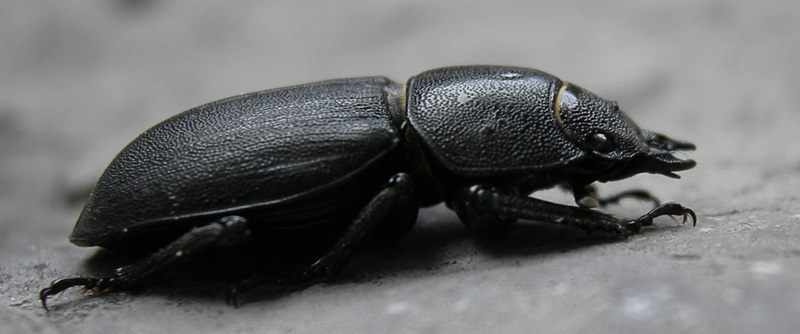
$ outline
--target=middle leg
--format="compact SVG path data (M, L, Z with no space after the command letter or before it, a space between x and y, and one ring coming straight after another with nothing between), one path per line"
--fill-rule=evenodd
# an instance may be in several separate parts
M412 194L412 181L410 175L403 173L398 173L391 178L380 192L372 198L334 244L329 251L312 264L293 273L286 275L273 275L259 274L247 279L243 280L232 286L228 292L227 303L237 306L237 298L239 294L256 286L266 283L272 283L284 288L300 289L321 282L328 281L344 267L354 249L376 232L387 231L383 224L395 222L402 224L401 230L411 229L408 220L415 219L418 205Z

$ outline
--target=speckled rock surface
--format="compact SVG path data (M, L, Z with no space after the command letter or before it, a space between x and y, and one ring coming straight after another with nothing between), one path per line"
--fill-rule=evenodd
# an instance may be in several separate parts
M57 1L5 1L0 8L0 333L244 333L248 332L337 333L553 333L586 332L629 333L790 333L800 326L800 147L796 142L800 113L800 3L788 1L612 2L361 1L271 4L182 1L84 1L67 4ZM49 314L38 304L37 291L57 277L110 270L120 259L66 242L86 193L111 158L133 137L155 123L185 109L234 94L332 78L383 74L400 81L429 68L461 64L499 64L539 68L618 102L639 125L696 143L699 149L687 155L699 162L678 181L648 174L599 187L604 194L630 188L647 188L665 200L680 202L697 210L699 221L695 228L660 219L660 228L626 239L591 237L571 228L530 223L517 227L509 237L497 239L474 238L445 207L426 209L411 236L393 247L358 256L337 281L277 298L246 297L242 308L226 306L224 283L177 272L139 291L91 297L72 289L52 299ZM609 210L621 216L635 216L648 207L628 200ZM568 203L571 196L550 190L543 197Z

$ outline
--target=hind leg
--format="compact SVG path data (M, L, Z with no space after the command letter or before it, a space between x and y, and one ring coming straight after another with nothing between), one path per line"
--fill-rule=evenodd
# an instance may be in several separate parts
M132 264L117 268L111 276L102 278L84 277L75 277L59 279L52 282L50 286L40 291L40 299L43 307L47 310L47 298L57 294L71 287L80 286L87 290L95 292L102 292L114 289L124 289L135 285L145 279L173 265L194 257L210 248L227 244L239 240L248 235L247 220L239 216L226 216L210 224L194 228L176 240L152 254Z

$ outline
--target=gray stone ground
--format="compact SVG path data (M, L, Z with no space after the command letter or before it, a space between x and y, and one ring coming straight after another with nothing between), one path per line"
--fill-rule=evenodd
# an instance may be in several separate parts
M789 333L800 327L800 151L796 129L800 123L800 3L793 1L590 1L420 1L281 3L186 1L11 1L0 5L0 332L80 333L333 332L339 333L630 332ZM338 281L277 298L249 298L238 310L224 304L224 285L188 278L187 285L168 279L141 291L92 297L70 290L52 299L51 313L42 311L36 292L55 278L99 270L85 259L112 266L115 257L93 256L96 250L74 247L66 241L86 192L114 154L141 131L172 114L209 101L239 93L330 78L382 74L401 81L421 71L440 66L477 63L504 64L541 68L616 101L642 126L695 142L700 149L687 155L700 164L677 181L646 175L600 187L606 193L634 187L647 187L663 199L678 201L697 210L700 222L695 228L660 219L662 228L623 240L587 236L570 228L527 223L503 240L477 240L442 206L424 211L414 232L399 245L357 257ZM632 217L648 208L632 200L610 209L615 214ZM553 190L544 197L569 203L569 196Z

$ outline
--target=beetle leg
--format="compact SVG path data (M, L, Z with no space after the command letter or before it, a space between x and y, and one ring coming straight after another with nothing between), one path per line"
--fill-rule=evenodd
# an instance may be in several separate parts
M617 203L623 199L630 198L639 200L652 202L655 207L661 206L660 200L649 192L645 190L639 189L633 189L616 194L608 197L600 198L598 200L600 206L604 207L608 205Z
M209 248L234 242L248 235L247 220L239 216L226 216L210 224L194 228L176 240L152 254L132 264L117 268L112 276L102 278L76 277L60 279L52 282L50 286L40 291L40 299L43 307L47 310L47 298L75 286L81 286L86 289L97 293L134 286L141 281L170 266L186 260Z
M635 228L639 228L642 226L653 226L653 219L660 216L669 215L679 215L683 216L683 224L690 218L692 220L693 226L696 226L697 219L696 214L692 209L683 206L677 203L670 202L661 205L651 210L651 211L632 221L627 223L627 225Z
M573 195L576 203L579 207L584 208L595 208L602 205L597 197L597 188L593 185L585 185L587 186L579 187L573 186Z
M400 216L401 224L406 224L408 219L415 219L416 215L411 213L418 211L418 205L412 194L412 182L410 174L399 173L392 176L384 188L363 208L355 219L347 228L328 252L306 268L287 275L276 275L262 274L243 280L232 286L228 292L226 301L237 308L239 294L256 286L266 283L273 283L283 288L296 289L301 289L314 284L331 280L345 265L353 250L376 232L382 231L385 223L390 222L396 222Z
M393 220L394 210L400 202L411 196L412 184L410 175L403 173L398 173L391 178L385 188L372 199L339 239L333 249L310 266L308 273L314 276L320 275L327 277L334 275L340 271L352 251L366 235L378 230L382 223ZM414 211L419 209L415 206Z
M613 232L626 236L637 232L646 225L647 215L643 216L638 224L627 224L623 223L611 215L588 209L553 203L533 198L500 192L493 188L479 185L463 188L455 192L451 205L462 220L467 220L466 224L470 225L470 214L477 214L480 220L485 221L495 220L502 223L512 222L518 219L524 219L576 226L590 232L594 230L601 230ZM666 214L675 214L673 210L666 210L672 213L650 211L652 217Z
M661 204L659 199L646 190L636 189L626 191L607 197L600 198L598 195L597 187L593 185L586 185L588 186L578 187L573 186L573 195L575 199L575 203L582 208L588 208L605 207L609 205L618 203L623 199L630 198L639 200L652 202L655 208Z
M513 223L518 217L511 215L505 212L488 208L497 205L496 200L500 197L519 197L509 192L498 188L479 186L474 186L469 188L462 188L454 192L453 198L448 204L457 214L460 220L466 225L480 233L502 231Z

